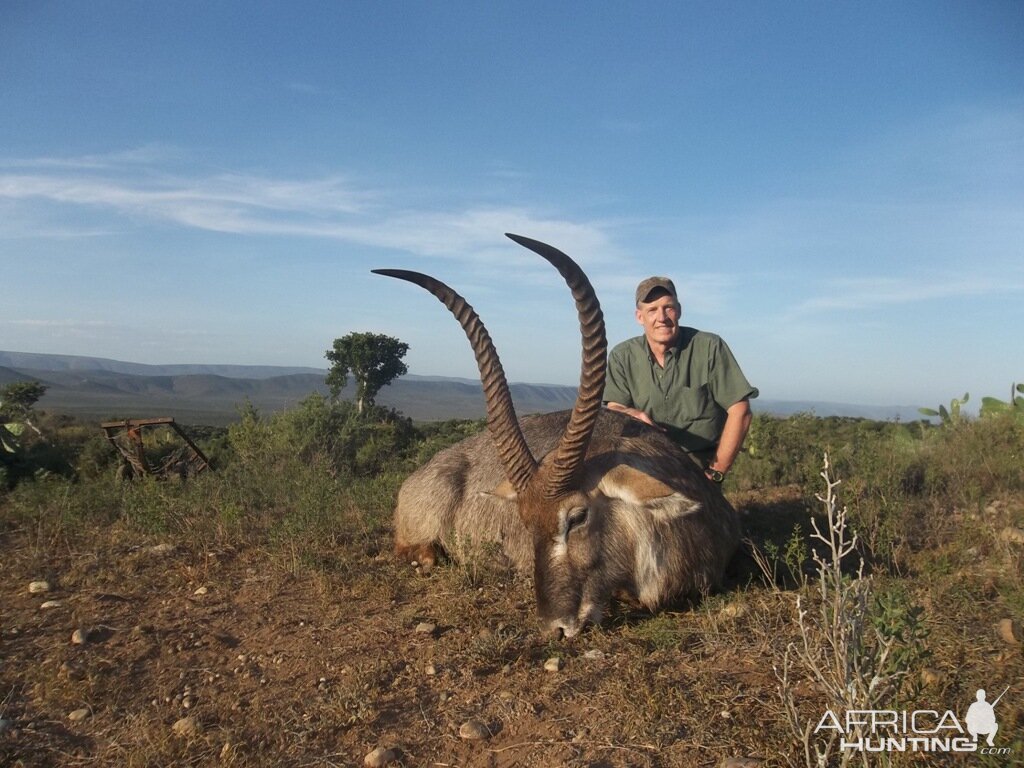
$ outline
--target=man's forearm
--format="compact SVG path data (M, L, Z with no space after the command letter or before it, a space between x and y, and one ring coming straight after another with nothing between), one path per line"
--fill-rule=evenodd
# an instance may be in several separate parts
M730 469L741 448L752 419L748 400L742 400L729 408L727 412L727 417L719 443L715 458L710 467L724 473Z

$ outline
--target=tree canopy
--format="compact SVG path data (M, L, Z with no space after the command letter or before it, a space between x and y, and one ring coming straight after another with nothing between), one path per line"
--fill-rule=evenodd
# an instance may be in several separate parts
M396 378L407 373L407 367L402 361L409 348L407 344L393 337L381 334L353 332L334 340L332 349L326 351L325 356L332 364L326 379L332 395L335 399L347 384L349 374L353 375L356 385L356 398L358 410L362 413L365 405L372 405L377 394L383 386L388 385Z
M9 421L24 419L29 413L34 405L45 393L47 386L37 381L19 381L0 387L0 420Z

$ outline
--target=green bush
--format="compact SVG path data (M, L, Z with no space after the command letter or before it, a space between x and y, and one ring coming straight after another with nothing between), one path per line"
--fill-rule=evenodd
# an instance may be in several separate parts
M34 479L9 490L10 467L0 468L0 530L38 528L40 536L60 533L67 536L116 523L146 535L182 534L200 538L256 537L277 546L289 541L300 549L321 550L342 539L378 540L387 529L397 490L408 474L440 450L484 428L482 421L455 421L417 426L393 411L375 407L360 416L353 405L313 395L286 412L264 415L248 404L241 409L240 419L226 430L189 430L219 468L184 482L147 479L123 485L113 482L117 456L96 427L59 419L39 421L48 439L25 446L32 468L20 477ZM1024 490L1024 425L1010 412L962 422L956 429L800 414L786 419L755 415L746 448L730 474L730 489L749 490L792 484L814 494L822 455L827 449L843 482L844 497L864 550L877 565L899 567L905 553L958 536L951 514L955 509L978 510L998 496ZM802 559L792 526L801 520L786 518L770 556L795 579Z
M359 414L355 406L348 401L332 401L320 395L312 395L290 410L263 417L249 404L241 408L241 420L228 429L228 442L237 460L271 467L290 464L296 458L304 462L325 459L334 472L347 476L368 476L404 465L417 440L417 434L410 420L393 410L375 406L365 407L363 414Z
M952 508L977 508L999 494L1024 490L1024 426L1013 412L1001 412L976 420L961 419L954 428L929 425L925 422L899 423L837 417L819 418L803 413L784 419L755 414L744 450L730 474L730 487L745 490L793 484L810 490L817 486L820 458L827 450L837 473L844 478L844 496L863 547L875 562L898 566L902 550L942 540L956 533L948 523Z
M412 461L415 466L420 466L428 461L438 452L460 441L481 431L486 428L486 419L478 420L452 420L421 425L418 429L421 438Z

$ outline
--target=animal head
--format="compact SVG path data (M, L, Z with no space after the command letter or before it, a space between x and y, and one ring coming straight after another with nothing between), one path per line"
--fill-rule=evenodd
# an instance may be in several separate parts
M641 504L650 499L673 496L675 491L639 470L608 457L587 461L586 456L601 408L606 366L607 341L601 308L589 280L576 263L561 251L538 241L510 234L509 238L541 255L561 273L575 300L582 338L582 365L577 400L556 447L540 460L532 455L515 414L507 381L498 354L482 321L469 304L447 285L427 275L403 270L373 270L380 274L405 280L421 286L441 301L460 323L474 350L486 398L488 427L508 477L492 490L493 494L515 502L523 524L532 535L534 551L534 582L541 625L557 635L574 636L587 621L597 621L612 588L607 560L618 556L606 545L613 519L608 507L613 503Z

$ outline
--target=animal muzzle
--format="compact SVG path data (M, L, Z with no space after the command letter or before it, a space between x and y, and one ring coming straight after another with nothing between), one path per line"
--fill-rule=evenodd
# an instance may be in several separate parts
M602 611L598 606L591 604L585 604L580 607L578 614L549 619L542 621L542 632L548 637L554 640L570 640L578 634L589 624L599 625L602 617Z

